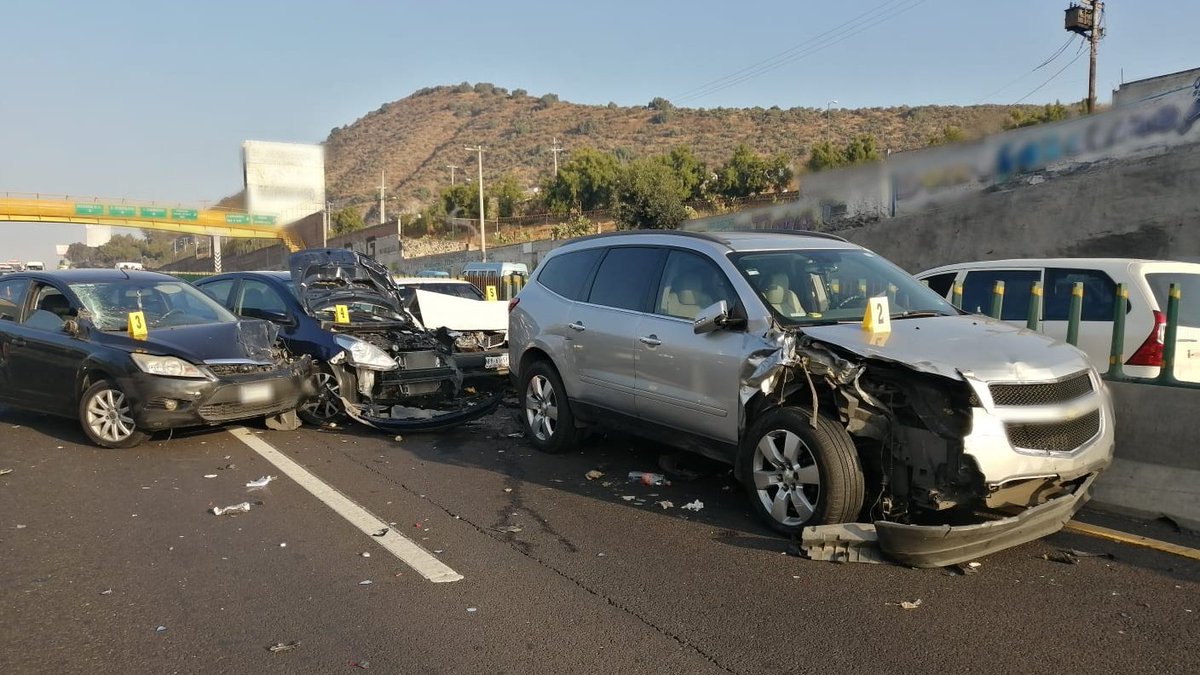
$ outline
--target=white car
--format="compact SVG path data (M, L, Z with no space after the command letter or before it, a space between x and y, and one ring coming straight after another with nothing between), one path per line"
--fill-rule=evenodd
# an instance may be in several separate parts
M468 281L445 278L423 277L395 277L394 281L399 288L405 305L426 328L433 330L443 328L454 334L457 351L478 355L482 360L482 367L503 374L508 373L508 355L507 346L508 324L507 303L503 301L488 301L480 290Z
M1006 282L1001 319L1012 324L1026 324L1032 283L1039 280L1043 287L1042 333L1059 340L1066 340L1071 295L1074 282L1083 282L1084 290L1078 345L1101 372L1107 371L1111 347L1114 300L1117 284L1124 283L1129 293L1122 361L1124 374L1137 377L1158 377L1161 369L1166 330L1166 312L1170 284L1177 283L1182 289L1177 336L1175 378L1189 382L1200 382L1200 264L1168 261L1109 258L1051 258L1002 260L953 264L915 274L941 296L951 299L955 283L962 284L962 308L969 312L989 314L996 280Z

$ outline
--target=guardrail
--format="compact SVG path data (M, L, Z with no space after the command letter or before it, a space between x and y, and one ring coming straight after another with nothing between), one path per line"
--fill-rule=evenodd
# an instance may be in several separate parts
M1110 345L1108 368L1103 375L1106 380L1135 383L1153 384L1192 389L1200 389L1200 384L1180 381L1175 374L1180 305L1182 297L1182 290L1179 284L1171 283L1169 288L1161 366L1158 377L1137 377L1126 374L1123 369L1123 358L1127 307L1129 292L1124 283L1118 285L1114 294L1112 335ZM1073 285L1069 308L1066 342L1077 347L1084 297L1084 284L1076 281ZM1040 281L1031 286L1029 307L1026 322L1027 329L1040 332L1043 291ZM1001 319L1005 293L1005 282L997 281L993 287L991 308L987 315L997 320ZM961 310L963 303L963 288L961 282L955 282L952 293L952 304Z

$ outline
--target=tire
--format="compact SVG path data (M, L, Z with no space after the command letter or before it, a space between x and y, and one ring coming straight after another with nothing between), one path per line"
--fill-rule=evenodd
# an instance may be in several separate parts
M94 444L107 448L132 448L146 440L149 435L137 429L131 414L131 407L128 399L115 383L109 380L101 380L88 387L81 396L78 409L78 419L85 434Z
M316 376L317 394L300 405L296 411L301 420L305 423L316 426L324 426L345 421L347 417L340 395L341 384L339 378L327 364L322 363L317 365Z
M788 536L795 536L806 526L851 522L859 515L864 500L865 480L856 449L849 435L841 425L819 414L814 429L811 423L811 413L800 408L786 407L769 411L753 424L742 445L740 461L744 484L756 515L775 531Z
M527 439L537 450L550 454L562 453L575 447L578 439L578 433L562 381L553 365L545 361L536 361L522 374L520 388L522 407L521 419Z

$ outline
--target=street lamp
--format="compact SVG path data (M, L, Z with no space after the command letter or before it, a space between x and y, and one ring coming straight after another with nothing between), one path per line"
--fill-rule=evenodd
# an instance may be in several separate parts
M484 189L482 171L482 159L483 145L476 146L464 146L467 150L478 153L478 182L480 229L481 251L481 261L486 262L486 237L484 203Z
M831 100L827 103L826 108L826 114L829 114L831 106L840 103L836 100Z

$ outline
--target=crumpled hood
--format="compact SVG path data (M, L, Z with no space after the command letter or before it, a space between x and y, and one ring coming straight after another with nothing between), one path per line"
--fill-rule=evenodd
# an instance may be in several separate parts
M273 361L274 344L278 334L278 327L267 321L248 319L235 322L173 327L150 328L146 339L134 339L125 333L105 332L93 329L90 336L93 341L133 352L139 351L151 354L176 356L194 363L226 359L247 360L268 363Z
M386 268L370 258L348 249L325 248L304 250L292 254L289 259L291 278L297 294L308 312L327 306L335 299L348 299L356 296L390 305L397 311L403 313L397 289Z
M1084 353L1072 346L1031 331L978 315L946 316L894 320L890 334L873 335L856 323L806 327L801 331L815 340L839 347L864 357L894 361L916 370L958 379L960 372L982 380L1014 382L1053 380L1091 367Z

